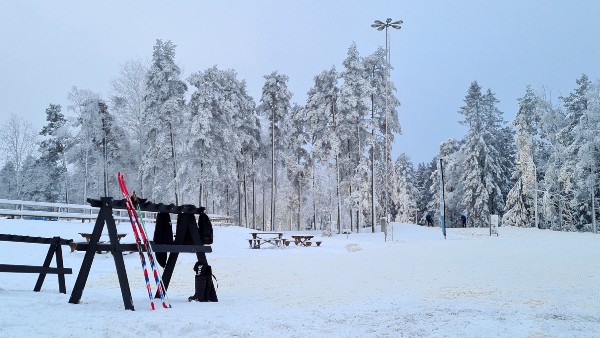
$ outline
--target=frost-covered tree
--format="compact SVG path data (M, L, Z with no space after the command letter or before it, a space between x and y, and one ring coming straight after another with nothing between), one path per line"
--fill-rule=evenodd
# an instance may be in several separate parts
M372 142L374 130L371 117L372 113L372 97L373 89L370 79L374 73L364 58L359 55L357 46L353 43L349 48L346 57L343 61L343 71L338 75L342 82L340 89L338 104L338 110L344 121L340 126L338 132L343 154L340 154L343 164L341 170L341 180L345 182L348 188L346 203L349 207L351 229L355 218L356 230L360 230L361 217L366 219L371 211L372 191L373 186L369 184L371 176L370 159L368 155L368 150L373 147ZM356 217L352 217L353 211L356 213Z
M390 79L390 65L387 61L385 55L385 49L379 47L374 53L364 59L365 67L370 74L368 74L372 91L371 94L372 114L371 118L376 130L376 134L381 135L374 140L376 145L375 148L378 153L376 161L378 167L377 171L382 174L375 176L381 178L379 183L375 183L381 188L375 189L382 192L380 195L380 203L383 208L381 214L385 216L385 212L389 212L389 206L391 202L390 195L390 181L389 176L393 171L391 157L391 144L393 144L394 134L400 134L401 130L397 110L400 105L399 100L395 97L394 93L396 89Z
M146 87L146 78L148 74L148 66L145 61L137 60L128 60L121 67L119 75L111 81L111 108L118 123L124 126L127 136L131 143L132 149L136 149L135 154L128 157L132 160L133 168L121 168L121 172L128 172L137 173L137 180L127 180L130 187L138 186L138 195L142 196L146 196L145 192L143 168L142 165L144 153L148 146L147 142L150 128L149 120L146 115L145 104L144 98L147 94Z
M499 214L503 211L504 199L501 186L504 182L506 173L500 160L501 154L499 147L498 140L494 141L498 135L496 131L503 126L504 122L501 116L501 112L495 107L497 101L489 89L486 94L482 94L481 89L477 82L473 82L470 86L464 100L465 104L458 112L465 118L459 122L469 128L461 149L464 160L464 168L461 179L463 185L461 205L474 226L485 226L489 223L490 215L494 213ZM505 142L507 138L502 138Z
M101 159L97 146L92 139L100 133L100 128L97 122L99 95L91 91L73 87L67 96L70 103L67 108L75 115L70 119L70 125L69 127L73 129L71 138L67 148L67 162L74 165L74 185L78 199L81 203L85 203L89 196L88 192L95 176Z
M188 193L196 195L200 197L199 204L205 204L202 199L205 194L208 183L212 185L216 184L221 187L220 191L238 191L237 207L239 224L247 224L247 210L247 202L246 198L248 169L259 142L259 125L255 115L256 109L254 101L246 92L245 82L238 80L234 70L219 70L216 66L193 74L187 80L196 88L189 102L191 121L187 141L188 157L181 163ZM227 206L223 204L223 211L226 212ZM210 195L213 201L215 196Z
M394 164L394 171L392 177L392 184L391 199L393 203L392 213L396 222L407 222L416 221L417 213L417 200L418 192L414 182L416 182L415 173L412 162L409 156L402 152Z
M340 171L341 142L340 131L343 122L342 115L339 110L338 102L340 99L340 90L337 84L338 75L334 67L329 70L323 71L314 78L314 85L308 92L307 102L305 110L305 114L309 127L308 131L310 136L312 157L323 164L323 169L331 172L331 176L335 177L335 185L329 188L335 188L335 196L336 206L332 209L336 210L335 225L339 232L341 228ZM317 188L320 184L314 181L317 177L313 177L313 187ZM316 173L316 168L313 168L313 173ZM317 200L313 198L313 204Z
M446 226L450 226L458 224L461 215L464 211L462 204L462 199L464 192L461 175L464 169L464 163L463 154L460 150L461 146L460 142L454 139L449 139L441 144L439 153L429 165L429 171L431 175L429 179L430 184L429 191L431 196L427 208L427 212L421 216L421 221L425 222L425 217L427 213L431 213L437 219L441 218L441 210L440 202L441 198L440 175L440 159L441 159L444 178L444 193L445 215L445 222Z
M287 169L287 175L292 187L297 194L292 193L288 196L290 206L297 206L295 210L295 229L301 230L302 219L301 219L304 196L305 192L303 188L307 186L310 178L311 160L309 151L307 149L309 138L304 108L298 105L294 105L289 115L285 116L284 123L284 133L287 137L288 141L287 146L283 155L285 165Z
M4 164L0 170L0 198L7 199L17 199L17 192L16 171L13 162L9 161L4 163Z
M271 230L275 230L276 218L276 203L277 195L276 190L277 186L276 165L282 161L280 154L285 147L286 138L281 134L282 122L286 115L290 113L292 93L288 89L287 84L288 76L274 72L265 76L265 82L262 89L261 104L258 111L270 122L270 129L269 133L271 141L271 210Z
M67 160L75 167L74 178L78 189L78 193L84 204L88 197L111 196L118 196L119 192L117 183L115 178L122 165L128 163L130 157L125 155L124 151L130 148L128 140L122 128L115 123L114 116L109 112L107 104L97 94L87 90L81 90L74 87L68 96L70 102L69 109L76 115L72 118L68 118L71 122L72 134L67 151Z
M4 157L6 163L11 163L14 170L15 180L15 191L14 198L21 198L23 168L25 163L25 159L33 154L36 144L36 137L32 130L31 124L15 114L11 114L8 120L0 130L0 138L3 140L0 143L0 150Z
M576 80L578 87L566 97L561 97L566 113L566 124L558 134L558 139L565 148L565 161L560 168L559 177L559 182L562 186L563 195L568 196L566 207L569 216L564 224L566 230L574 231L579 230L585 225L592 222L591 197L596 174L598 151L600 145L597 128L599 120L598 115L600 111L592 111L590 102L595 96L592 84L585 74Z
M542 198L541 213L538 211L542 227L557 230L562 229L563 220L565 215L565 195L558 177L566 156L565 147L560 140L559 134L566 124L565 114L560 106L554 106L551 101L546 98L546 96L541 96L539 104L540 113L539 128L540 137L539 146L536 151L540 160L540 169L538 169L542 174L541 183L537 186L544 191L540 194Z
M517 151L516 156L516 164L512 179L516 182L508 194L506 204L506 211L503 217L503 224L514 226L535 226L534 219L540 215L539 209L537 216L535 213L535 203L537 200L536 196L539 196L537 180L538 178L536 161L535 154L535 140L537 133L537 125L540 100L530 87L531 86L527 86L525 95L518 99L519 107L515 120L513 122L516 132L515 142Z
M148 147L144 155L143 165L145 172L153 177L152 199L169 199L166 192L170 190L173 194L175 203L179 205L179 187L177 157L181 140L178 132L182 123L185 106L185 94L188 86L180 79L181 71L175 62L175 45L170 41L164 42L158 38L153 49L152 61L146 77L146 94L144 98L146 115L150 128L147 143Z
M421 162L417 167L415 175L415 187L417 190L416 194L417 212L417 224L423 224L425 216L428 211L428 203L434 199L433 195L430 189L433 185L431 178L431 175L435 172L437 163L437 156L430 163Z
M44 168L43 179L37 185L41 196L36 199L51 202L60 202L69 203L69 176L66 157L66 151L69 141L69 132L66 120L60 105L51 104L46 110L46 118L47 124L42 128L40 135L44 138L40 141L38 164Z
M484 137L488 147L488 153L486 157L486 172L489 173L487 185L492 187L490 198L490 213L502 215L504 208L506 195L510 189L512 183L511 178L513 170L515 149L514 142L514 134L512 130L504 119L503 114L496 106L499 101L489 88L483 96L484 112L486 121ZM495 183L490 185L490 181Z

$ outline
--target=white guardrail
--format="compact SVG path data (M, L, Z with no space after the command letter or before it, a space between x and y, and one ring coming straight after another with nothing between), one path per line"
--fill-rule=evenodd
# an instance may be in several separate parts
M17 218L37 218L50 220L53 219L78 219L82 221L91 221L96 219L100 208L94 207L87 205L72 204L29 201L17 200L0 199L0 217ZM215 225L229 225L233 224L233 217L215 214L207 214ZM113 216L116 221L129 221L126 210L113 210ZM143 219L148 222L154 222L156 216L156 212L149 212L143 211Z
M80 219L82 222L87 220L90 221L96 219L100 208L92 207L88 205L43 202L16 200L0 199L0 216L12 218L26 218L55 219ZM128 221L129 219L125 210L114 210L113 215L114 219L118 221ZM151 222L154 222L154 213L144 213L144 219Z

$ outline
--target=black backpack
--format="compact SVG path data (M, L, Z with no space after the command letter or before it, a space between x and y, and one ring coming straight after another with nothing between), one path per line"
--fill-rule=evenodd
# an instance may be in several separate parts
M199 236L202 244L206 244L209 245L213 243L213 231L212 224L209 217L206 215L204 206L199 208L198 222L196 224L196 220L194 214L188 213L182 213L178 214L177 219L177 227L182 226L188 228L189 224L193 224L198 230ZM183 244L192 244L191 234L186 233L185 239ZM193 209L196 208L192 205L183 205L182 208L188 208Z
M219 302L216 293L216 289L212 279L216 281L216 277L212 273L212 269L210 265L206 264L201 264L200 262L196 262L194 269L196 273L195 278L195 294L189 297L187 301L210 302Z

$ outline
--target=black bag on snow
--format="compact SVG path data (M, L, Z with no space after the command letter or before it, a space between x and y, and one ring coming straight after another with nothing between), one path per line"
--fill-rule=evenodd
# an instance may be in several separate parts
M157 214L155 229L154 234L154 243L159 244L174 244L173 235L173 231L170 216L170 214L161 212ZM168 256L168 252L155 252L157 263L162 267L165 267L167 260Z
M195 294L189 297L187 301L212 302L218 302L215 286L213 282L213 277L216 281L216 277L212 274L212 270L210 265L197 262L194 267L194 271L196 272L195 279Z

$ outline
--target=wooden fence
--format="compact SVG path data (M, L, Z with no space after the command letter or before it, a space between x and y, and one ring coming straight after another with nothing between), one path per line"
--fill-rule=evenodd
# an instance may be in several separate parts
M16 200L0 199L0 217L15 218L24 218L50 220L60 220L58 219L71 220L92 221L96 219L98 215L99 208L88 205L43 202ZM216 225L229 225L233 224L233 217L224 215L213 214L209 214L211 221ZM113 218L118 222L129 220L126 210L114 210ZM143 212L143 217L146 222L154 222L156 216L156 212Z

